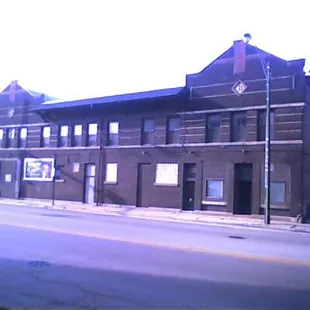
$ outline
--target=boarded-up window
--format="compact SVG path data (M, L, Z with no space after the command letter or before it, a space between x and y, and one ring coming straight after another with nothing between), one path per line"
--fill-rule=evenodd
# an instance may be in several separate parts
M49 147L50 145L51 128L52 127L46 126L45 125L42 129L41 136L41 146L44 147Z
M216 115L208 115L206 119L206 141L207 143L216 142L220 142L221 140L221 116L218 114L214 114Z
M246 112L237 112L232 114L231 125L231 141L233 142L246 141L246 132L247 134L246 125Z
M265 140L266 130L266 111L264 110L258 112L258 121L257 136L257 140L259 141L263 141ZM270 140L274 140L275 133L274 118L274 111L271 111L270 116Z
M158 185L178 185L178 169L179 165L176 163L158 163L156 166L156 171L155 184Z
M108 125L108 135L107 144L110 146L115 146L119 144L119 123L117 122L109 122Z
M82 146L82 125L75 125L73 128L73 133L72 146L76 147L81 146Z
M142 143L143 145L148 144L153 145L155 142L155 123L154 119L146 119L143 121L142 132Z
M181 122L180 121L180 117L174 116L176 117L170 117L168 118L167 131L167 144L179 144L180 142L180 126Z

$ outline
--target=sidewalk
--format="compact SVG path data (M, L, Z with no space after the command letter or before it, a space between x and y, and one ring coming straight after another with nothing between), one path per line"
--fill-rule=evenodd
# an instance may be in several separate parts
M94 204L83 204L79 202L63 201L56 201L54 206L50 200L46 200L26 199L22 200L10 199L0 199L0 205L23 206L60 210L64 210L76 212L82 212L95 214L119 216L146 219L183 222L202 224L229 226L239 226L271 229L310 233L310 224L301 224L297 223L295 218L288 217L272 216L271 219L271 223L268 227L264 224L263 215L237 215L222 213L207 211L182 211L178 209L148 208L138 208L127 206L123 206L103 205L97 206Z

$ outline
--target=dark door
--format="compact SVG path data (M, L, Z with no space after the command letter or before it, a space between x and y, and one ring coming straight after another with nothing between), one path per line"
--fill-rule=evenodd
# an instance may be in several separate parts
M182 205L182 209L185 210L194 210L195 208L195 198L196 178L196 164L192 163L186 163L184 164L183 177L183 190Z
M252 164L235 164L235 175L234 198L234 214L252 214L252 177L253 171Z
M20 164L18 160L0 160L0 197L9 198L18 198L19 194L20 172Z
M152 179L152 175L151 166L149 163L141 163L143 164L138 164L138 173L137 200L137 207L149 207L150 205L149 201L150 203L151 188L150 184Z
M195 202L195 182L193 181L186 181L185 183L184 181L183 192L183 210L194 210Z
M84 202L86 203L90 203L90 204L95 202L95 164L86 164L85 171L84 190Z

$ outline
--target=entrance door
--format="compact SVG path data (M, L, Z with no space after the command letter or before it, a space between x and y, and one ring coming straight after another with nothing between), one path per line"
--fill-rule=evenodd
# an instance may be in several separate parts
M196 177L196 164L189 163L185 163L184 165L183 182L183 190L182 209L185 210L194 210L195 208L195 197Z
M183 192L183 210L194 210L195 202L195 182L193 181L186 181L185 183L184 181Z
M253 169L252 164L235 164L235 176L234 199L234 214L252 214L252 179Z
M19 196L20 170L20 162L17 160L0 160L0 197L7 198L18 198Z
M95 164L86 164L85 170L84 187L84 203L94 203L95 201Z
M137 193L137 207L149 207L150 205L149 201L150 202L149 198L151 194L151 187L150 185L152 173L151 169L151 165L148 163L140 163L142 164L138 164L138 172Z

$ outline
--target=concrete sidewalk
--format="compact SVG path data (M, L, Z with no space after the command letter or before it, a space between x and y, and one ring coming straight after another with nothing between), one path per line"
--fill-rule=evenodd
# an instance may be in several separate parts
M97 214L119 216L146 219L184 222L202 224L232 226L240 226L257 228L261 228L281 230L303 232L310 232L310 224L297 224L295 218L288 217L272 216L270 225L266 227L262 215L235 215L231 214L207 211L184 211L177 209L149 208L138 208L127 206L123 206L103 205L97 206L94 204L83 204L79 202L63 201L56 201L54 206L50 200L25 199L21 200L11 199L0 199L0 205L6 205L24 207L31 207L52 209L59 210L64 210L76 212L81 212Z

